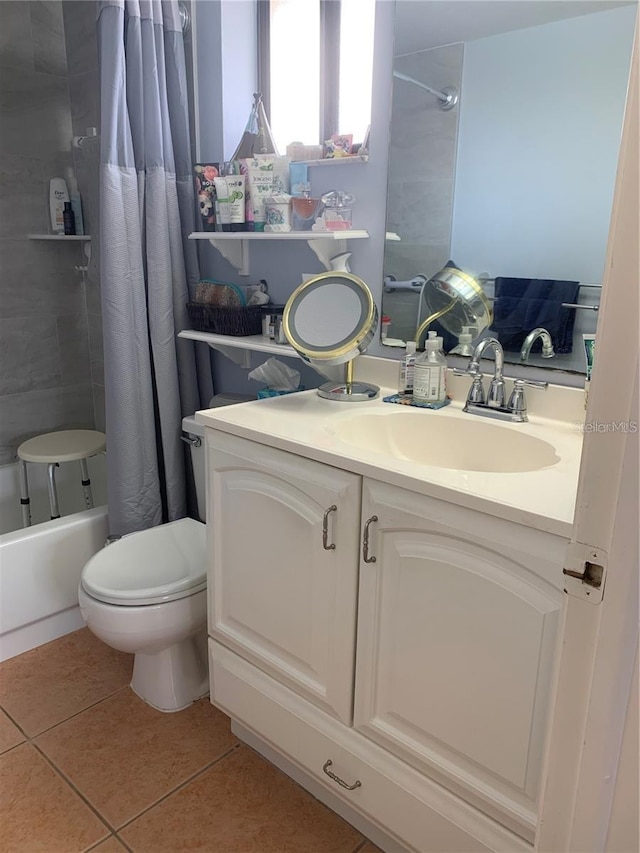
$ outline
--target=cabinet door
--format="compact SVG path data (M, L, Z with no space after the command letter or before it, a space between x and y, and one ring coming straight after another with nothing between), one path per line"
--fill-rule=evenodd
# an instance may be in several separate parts
M564 540L392 487L366 480L363 489L363 518L378 517L369 527L370 552L377 562L361 565L355 712L355 727L494 816L531 838L536 824L535 807L560 611L562 606L561 569Z
M208 429L206 441L209 477L207 487L207 531L209 546L209 633L213 637L349 725L352 721L361 480L358 476L261 445Z

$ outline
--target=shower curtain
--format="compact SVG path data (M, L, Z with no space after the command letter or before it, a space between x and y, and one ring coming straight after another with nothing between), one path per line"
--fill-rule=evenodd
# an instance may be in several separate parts
M200 394L193 343L176 337L189 323L185 305L198 278L197 252L186 236L195 226L184 46L177 0L106 0L98 3L98 36L101 84L100 262L105 360L105 390L108 461L108 504L111 535L121 535L186 516L187 510L186 446L180 441L181 417L193 413L211 394L209 361L203 365Z

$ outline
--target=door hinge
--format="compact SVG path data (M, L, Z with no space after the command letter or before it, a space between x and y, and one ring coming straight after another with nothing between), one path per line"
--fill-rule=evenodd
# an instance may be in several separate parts
M608 561L606 552L601 549L578 542L571 542L568 547L563 570L564 580L564 591L568 594L595 604L601 603L603 597Z

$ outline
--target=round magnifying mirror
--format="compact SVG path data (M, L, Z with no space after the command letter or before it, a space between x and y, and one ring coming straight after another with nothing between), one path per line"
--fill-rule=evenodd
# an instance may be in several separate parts
M489 326L492 320L491 307L478 281L468 274L454 267L445 267L428 280L423 289L423 298L429 315L419 327L416 336L416 344L420 345L422 337L431 323L436 320L449 332L459 338L465 327L474 327L476 336Z
M288 341L304 361L318 367L346 364L345 383L326 382L318 390L318 394L324 398L351 402L374 399L379 393L378 386L353 381L353 359L365 351L374 334L378 318L377 309L370 290L364 281L349 273L332 271L311 278L298 287L288 300L283 313L283 327Z

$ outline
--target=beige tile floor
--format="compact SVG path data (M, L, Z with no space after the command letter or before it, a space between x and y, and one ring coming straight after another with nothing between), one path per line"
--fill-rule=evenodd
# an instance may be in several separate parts
M0 664L0 853L123 853L192 853L376 853L379 849L282 773L234 737L228 719L205 699L176 714L161 714L143 703L128 688L133 658L106 647L85 628Z

